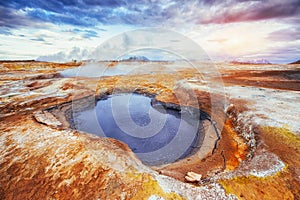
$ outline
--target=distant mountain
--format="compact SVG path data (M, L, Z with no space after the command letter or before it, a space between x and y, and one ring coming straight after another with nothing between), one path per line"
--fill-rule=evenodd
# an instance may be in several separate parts
M288 64L300 64L300 60L297 60L297 61L290 63Z
M264 59L258 59L248 60L241 58L243 59L236 59L233 61L230 62L233 64L271 64L268 60Z
M132 56L131 57L124 59L119 60L121 61L150 61L147 57L143 56Z

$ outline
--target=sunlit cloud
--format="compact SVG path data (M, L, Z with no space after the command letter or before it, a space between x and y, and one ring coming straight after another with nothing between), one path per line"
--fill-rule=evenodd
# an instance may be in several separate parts
M230 23L223 25L219 24L209 25L200 25L189 32L185 33L190 37L201 45L210 56L213 59L220 60L229 60L242 57L250 57L265 58L265 56L272 62L286 62L287 57L292 60L298 58L295 56L298 52L300 40L298 36L292 34L297 31L293 30L293 25L281 23L274 20L270 20L268 21L258 21L249 23L245 22L234 23ZM279 51L282 49L281 53L285 52L285 59L281 54L281 59L278 58L276 53L272 58L271 52ZM298 48L290 48L290 44L298 45ZM286 49L290 49L290 51L286 51Z
M147 27L159 27L174 30L196 41L207 53L213 60L220 60L233 59L237 57L244 57L265 56L273 62L287 62L297 58L298 48L293 47L299 45L300 25L300 4L298 0L291 0L283 1L279 0L255 1L232 0L224 1L192 1L170 0L163 1L149 0L122 0L118 1L112 0L107 1L85 0L43 1L12 0L0 2L0 51L0 59L33 59L45 55L48 59L47 55L64 55L69 60L68 52L72 52L74 48L85 49L90 52L109 38L125 31ZM276 52L285 52L283 55ZM76 54L78 59L83 58Z

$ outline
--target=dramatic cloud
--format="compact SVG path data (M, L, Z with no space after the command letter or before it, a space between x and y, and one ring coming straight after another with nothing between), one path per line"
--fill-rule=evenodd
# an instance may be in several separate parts
M287 42L291 41L300 40L300 27L295 27L297 28L280 29L282 30L275 31L269 34L268 39L269 39L273 41L287 41Z
M205 18L199 20L199 23L229 23L245 21L253 21L271 19L292 17L296 16L300 17L300 2L297 0L289 0L285 1L277 0L269 0L265 1L232 1L226 5L218 5L214 12L210 12L209 17Z
M205 46L205 48L211 50L212 54L224 57L224 52L238 56L258 53L272 49L270 43L275 43L274 47L284 48L283 42L298 41L300 33L300 0L249 0L228 0L224 1L210 0L167 0L163 1L155 0L53 0L49 1L41 0L1 0L0 5L0 39L3 44L1 48L0 58L13 57L20 55L18 59L23 56L21 46L26 46L31 55L54 53L56 57L62 57L69 58L66 52L72 51L72 47L77 46L84 48L93 48L113 35L136 28L151 27L161 27L178 31L184 34L192 31L195 36L191 37ZM258 22L269 22L264 24L265 28L251 26L249 30L243 28L245 24L257 23ZM211 27L217 34L207 31ZM39 33L48 30L47 34ZM233 28L233 34L229 30ZM242 34L249 36L244 38ZM254 44L260 46L255 48ZM230 36L234 35L237 39Z
M6 6L1 6L1 2L0 4L0 27L13 28L15 28L21 26L33 26L35 22L35 19L31 18L21 11L13 9L8 9L4 7Z
M4 35L12 35L12 34L8 29L4 28L2 29L0 29L0 36L1 34Z
M235 0L219 2L213 1L193 1L171 0L167 1L143 0L122 0L118 1L114 0L105 0L101 1L95 0L83 0L45 1L39 0L35 1L21 0L13 0L11 1L4 1L0 2L1 10L1 26L14 26L30 24L36 20L41 21L50 22L56 24L66 24L86 27L98 24L130 24L148 26L154 25L156 26L163 23L169 23L173 24L179 22L194 23L228 23L244 21L260 20L276 18L299 16L300 10L299 11L300 4L298 0L291 0L283 1L279 0L257 1L239 1Z

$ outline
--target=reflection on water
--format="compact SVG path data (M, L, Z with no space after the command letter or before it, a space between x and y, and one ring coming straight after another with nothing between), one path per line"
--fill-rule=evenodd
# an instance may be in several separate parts
M202 128L202 124L199 120L192 116L187 114L182 114L176 110L165 109L161 106L155 106L155 109L151 105L151 98L136 94L124 94L120 95L115 95L103 100L98 101L94 109L89 109L75 113L73 117L77 129L95 134L104 137L111 137L125 142L145 164L154 165L164 164L173 162L181 158L188 156L198 141L199 136L199 132Z

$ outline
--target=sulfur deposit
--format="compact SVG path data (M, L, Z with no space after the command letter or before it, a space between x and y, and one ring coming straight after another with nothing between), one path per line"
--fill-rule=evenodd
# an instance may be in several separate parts
M223 98L218 91L209 91L201 79L200 75L191 70L178 70L176 76L172 73L156 71L154 73L108 76L99 78L79 77L63 77L60 72L65 69L79 67L73 63L61 64L37 62L1 62L0 70L0 199L209 199L300 199L300 158L299 120L300 96L298 87L300 80L291 76L283 77L262 67L247 66L251 69L239 68L233 70L231 65L221 64L218 68L223 76L226 104L219 104ZM68 121L73 102L82 105L116 92L121 93L133 92L154 97L156 101L168 107L176 108L180 106L190 111L195 108L200 109L212 118L204 123L205 131L204 145L195 154L170 164L159 166L148 166L142 163L126 144L114 139L101 137L74 129ZM300 66L294 65L290 68L277 66L287 74L299 73ZM210 111L212 103L216 106L214 114ZM182 95L179 102L175 94ZM157 68L163 63L156 62ZM213 94L215 102L210 101ZM196 94L196 100L191 97Z

